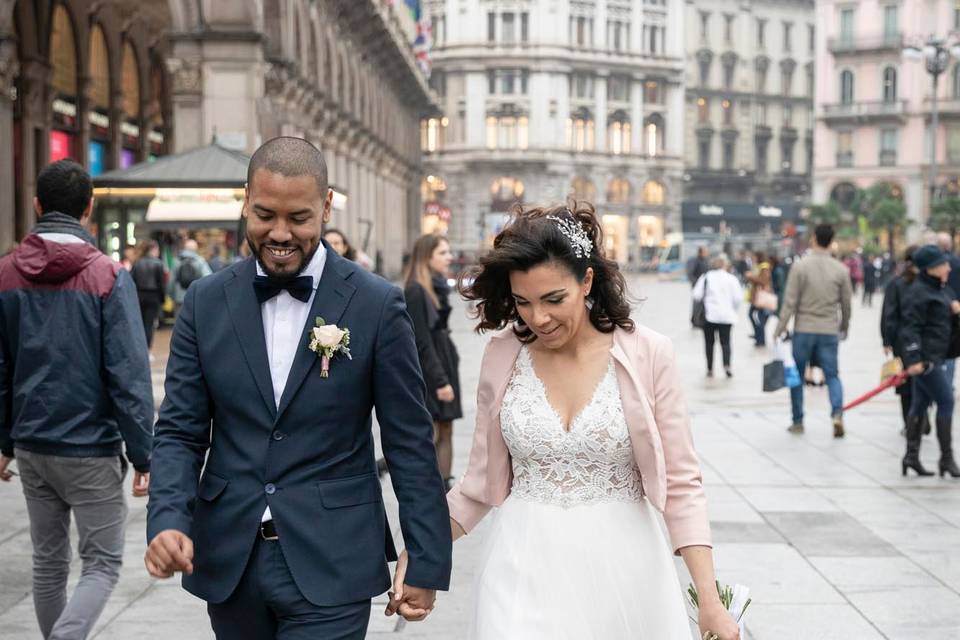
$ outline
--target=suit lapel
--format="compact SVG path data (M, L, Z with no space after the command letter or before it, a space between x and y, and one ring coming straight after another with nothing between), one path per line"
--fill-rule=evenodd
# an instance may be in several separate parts
M250 258L242 265L238 274L224 284L224 291L230 316L232 321L245 359L255 381L260 394L272 417L276 416L276 407L265 342L261 308L254 291L253 280L256 273L255 259Z
M327 247L326 263L316 291L310 313L303 328L295 357L280 402L277 417L283 414L312 368L320 358L308 348L310 332L315 325L316 318L321 316L326 324L338 324L356 289L347 280L350 274L343 267L344 259L339 257L334 250ZM335 375L336 361L343 356L334 356L331 366L331 376Z

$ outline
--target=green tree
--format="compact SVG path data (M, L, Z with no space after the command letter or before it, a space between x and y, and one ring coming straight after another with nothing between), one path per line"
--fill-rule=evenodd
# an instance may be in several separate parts
M894 243L897 231L904 229L909 223L907 216L906 207L902 201L891 194L888 185L881 184L873 187L867 191L863 207L865 216L870 227L876 231L887 230L888 248L891 256L895 255Z
M930 221L931 227L938 231L946 231L950 234L952 239L955 239L957 234L960 229L960 198L954 196L942 200L934 205L933 214Z
M842 212L835 202L830 201L825 204L811 205L808 218L811 223L816 224L830 224L836 227L842 223Z

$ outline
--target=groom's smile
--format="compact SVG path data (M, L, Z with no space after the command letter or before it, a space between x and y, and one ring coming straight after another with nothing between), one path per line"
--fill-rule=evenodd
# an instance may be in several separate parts
M256 170L247 186L244 213L247 223L247 240L265 272L272 277L289 278L297 275L305 268L319 247L323 223L329 219L331 199L329 189L319 183L316 177L308 175L286 176L263 167Z

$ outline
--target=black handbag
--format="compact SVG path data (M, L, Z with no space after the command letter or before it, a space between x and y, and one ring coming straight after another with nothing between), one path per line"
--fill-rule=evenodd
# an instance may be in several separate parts
M705 304L708 288L708 281L707 274L703 274L704 286L703 296L699 301L695 301L693 307L691 319L692 325L697 328L703 329L707 324Z
M785 387L785 370L783 360L773 360L763 366L763 392L773 392Z

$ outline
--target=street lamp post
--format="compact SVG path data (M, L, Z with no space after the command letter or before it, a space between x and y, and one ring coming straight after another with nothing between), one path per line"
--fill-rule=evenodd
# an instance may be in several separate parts
M930 216L932 214L936 196L937 161L937 138L939 125L938 96L939 77L947 70L951 57L960 59L960 45L954 44L951 48L943 39L931 38L922 46L908 46L902 51L906 59L921 60L925 61L925 67L932 80L931 111L931 152L928 182Z

